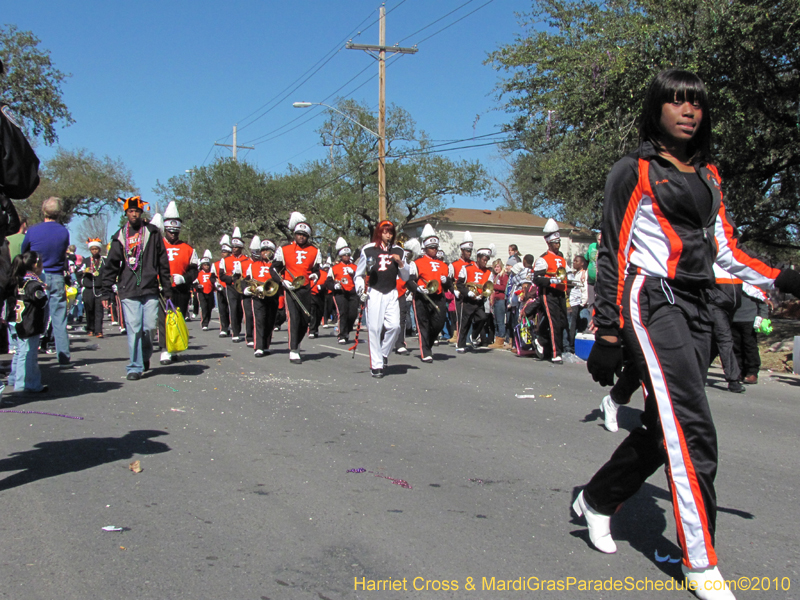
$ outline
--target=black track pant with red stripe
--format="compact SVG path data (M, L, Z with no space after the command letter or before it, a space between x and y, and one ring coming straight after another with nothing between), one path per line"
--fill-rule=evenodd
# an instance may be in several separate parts
M309 306L307 307L311 313L311 317L309 321L309 333L312 333L316 336L318 336L320 326L324 315L325 297L321 292L317 294L311 294L311 301Z
M338 339L343 339L347 340L352 332L359 312L359 298L355 291L343 291L333 293L333 298L335 302L338 314L338 324L339 328Z
M198 289L197 294L202 322L201 323L202 327L208 327L210 320L212 311L214 307L214 292L205 293Z
M731 325L731 316L728 311L713 304L709 304L709 309L714 322L712 351L709 363L718 355L722 364L725 378L727 382L738 381L741 379L741 371L734 350L733 337Z
M245 334L246 342L250 343L254 341L254 320L252 298L247 296L242 295L242 306L244 314Z
M242 300L244 296L236 291L232 285L228 285L226 289L230 319L230 326L233 337L240 337L241 333L243 317L243 311Z
M432 346L434 341L438 339L443 330L445 323L447 314L446 301L443 294L430 295L428 296L439 309L438 312L428 301L421 298L421 294L414 294L414 309L416 317L418 335L420 348L421 358L432 357Z
M471 328L476 333L480 332L484 327L487 316L484 307L484 302L482 298L476 301L472 299L462 299L459 315L459 326L457 348L466 348L467 339Z
M679 542L683 551L683 560L688 568L701 569L717 564L714 548L716 501L714 482L717 466L717 437L704 387L708 367L712 332L712 321L702 293L677 290L658 278L632 274L626 279L623 297L623 340L646 384L647 394L641 427L634 429L584 489L584 497L589 505L602 514L612 515L624 501L633 496L651 474L664 464L671 492Z
M310 321L310 317L298 306L292 294L287 291L285 298L286 310L287 318L289 326L289 346L290 350L295 351L299 348L300 343L307 333ZM294 291L295 294L304 307L310 312L311 302L311 294L309 286L304 287Z
M544 346L544 357L551 359L561 355L563 351L563 331L567 326L567 319L566 298L563 292L547 288L542 296L538 333Z
M253 298L252 303L254 319L255 331L254 350L268 350L271 343L277 315L278 313L278 297L274 296L269 298Z
M217 290L216 293L219 321L220 321L220 332L224 332L228 333L230 330L230 320L229 307L226 289L225 287L221 290Z

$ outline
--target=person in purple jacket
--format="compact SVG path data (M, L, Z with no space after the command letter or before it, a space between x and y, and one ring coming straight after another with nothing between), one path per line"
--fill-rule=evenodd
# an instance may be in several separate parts
M21 252L35 251L41 257L47 289L49 315L52 325L59 365L67 365L71 364L69 339L67 331L67 303L64 277L67 247L69 246L69 231L58 220L63 211L61 198L49 197L42 203L43 222L29 228L22 243Z

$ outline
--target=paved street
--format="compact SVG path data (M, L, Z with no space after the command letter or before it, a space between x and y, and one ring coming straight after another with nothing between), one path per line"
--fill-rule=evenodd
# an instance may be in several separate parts
M37 414L0 414L0 496L4 513L0 522L0 599L159 599L522 598L693 598L689 592L597 591L513 591L514 581L557 580L669 580L680 573L678 565L655 557L679 556L666 481L659 471L611 522L620 551L611 557L591 549L584 524L568 510L576 493L638 421L641 395L620 412L620 433L605 432L597 408L603 395L580 364L554 366L496 350L456 356L453 346L439 346L433 365L394 355L384 380L370 378L364 342L354 361L328 328L319 339L304 341L304 365L289 364L285 330L277 333L272 356L255 359L250 348L202 331L195 320L189 349L174 366L156 367L137 383L125 380L126 336L113 333L101 341L74 336L74 369L59 370L51 356L40 357L48 395L7 395L6 409L76 416L84 420ZM725 578L756 577L772 590L739 592L737 598L800 598L798 402L798 377L762 374L760 382L739 396L726 391L719 373L713 372L708 392L720 438L717 551ZM391 579L407 591L369 591L366 587ZM128 469L133 460L141 461L141 474ZM791 590L774 591L788 576ZM121 527L121 532L103 532L103 526Z

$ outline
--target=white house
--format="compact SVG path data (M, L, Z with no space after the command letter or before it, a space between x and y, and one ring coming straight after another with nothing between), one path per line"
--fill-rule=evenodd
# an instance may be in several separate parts
M531 254L536 258L547 251L543 230L547 219L523 212L473 209L450 208L441 212L411 220L402 230L410 237L418 237L426 223L430 223L436 230L440 238L440 248L444 251L448 261L455 260L460 255L459 247L465 231L469 231L473 237L475 250L491 243L495 244L498 258L507 259L509 245L516 244L521 255ZM570 263L574 256L585 253L589 245L596 241L594 233L587 229L579 229L567 223L559 222L562 243L561 251Z

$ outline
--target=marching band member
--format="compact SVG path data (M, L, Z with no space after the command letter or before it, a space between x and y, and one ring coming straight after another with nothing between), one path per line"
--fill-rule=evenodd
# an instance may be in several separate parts
M181 312L184 317L188 315L191 287L197 276L199 265L199 260L194 248L187 243L179 239L182 223L175 201L171 201L164 212L164 245L168 254L172 284L171 297L174 305ZM175 358L166 349L166 324L164 319L159 318L159 340L161 347L160 361L162 365L169 365Z
M273 279L286 289L285 302L289 333L289 361L299 365L302 361L298 351L301 342L307 331L310 318L311 293L310 286L318 280L321 261L319 250L310 242L311 228L303 214L294 211L289 217L288 228L294 235L294 241L277 249L271 269ZM295 280L299 286L295 287Z
M335 248L339 261L330 268L327 280L328 289L332 292L338 315L338 344L347 344L358 314L359 302L358 295L355 290L354 276L357 269L351 260L352 252L346 241L339 236Z
M90 255L84 263L82 282L84 309L86 321L86 331L89 336L94 335L99 338L103 338L103 330L102 281L100 277L101 270L105 263L105 258L101 256L102 245L99 238L91 238L87 240L87 245L90 251Z
M234 231L231 237L232 254L223 260L220 278L226 285L226 289L231 323L232 335L231 342L238 343L242 341L241 332L245 297L235 289L233 285L236 280L242 277L251 261L243 252L244 244L239 227L235 227Z
M563 338L563 331L567 326L566 292L567 290L566 273L567 262L560 250L561 241L558 223L550 217L544 227L545 240L548 245L548 251L539 257L533 265L534 284L539 286L542 299L540 310L540 324L538 334L543 341L544 352L545 356L550 356L553 364L562 364Z
M474 348L481 344L480 335L486 323L487 315L484 308L485 298L483 291L485 284L495 281L493 271L487 266L489 260L495 253L494 243L489 246L478 250L476 262L462 266L457 278L457 286L462 300L460 309L458 339L456 351L462 353L466 352L466 343L471 326L475 334Z
M309 332L308 337L311 339L319 337L319 328L324 315L325 305L325 298L328 293L327 283L329 270L332 266L327 262L321 265L320 270L319 277L311 286L311 306L309 307L311 314L309 322Z
M259 283L253 295L249 287L245 291L245 295L252 295L253 317L255 329L254 346L254 357L260 357L271 354L269 348L272 340L273 332L278 311L279 296L282 292L282 287L276 291L269 292L270 285L277 285L272 279L271 271L272 259L275 253L276 247L272 241L266 239L259 242L260 249L258 259L254 259L248 268L246 277Z
M425 254L412 262L409 267L408 287L413 293L413 301L422 362L433 362L432 347L444 328L447 314L447 305L444 295L445 290L452 286L452 276L448 265L436 257L439 245L439 239L431 224L425 224L421 236Z
M365 303L365 315L368 332L371 369L373 378L382 378L384 369L399 332L399 307L396 281L398 276L404 280L408 280L408 267L405 261L403 248L395 244L396 229L392 221L384 220L375 229L372 242L363 247L358 262L355 279L357 292Z
M197 293L201 317L201 325L203 331L208 331L208 327L214 305L214 293L216 278L211 268L212 256L210 250L206 249L200 263L200 268L195 285Z
M400 329L395 346L395 352L402 355L409 352L405 340L407 324L410 320L411 298L411 293L408 288L407 282L398 276L396 286L400 311ZM404 243L405 257L406 262L410 265L411 261L422 252L419 242L416 238L411 238Z
M224 260L233 253L229 235L225 234L220 241L221 251L221 259L212 265L212 273L217 277L214 285L215 289L220 327L219 337L226 337L231 334L230 327L230 317L229 306L227 296L226 285L221 279L221 275L224 271Z
M453 275L457 278L464 266L473 264L472 255L474 244L470 231L465 231L460 246L460 258L452 263L452 269ZM461 294L457 286L453 291L456 298L456 330L449 342L454 343L458 341L461 313Z

